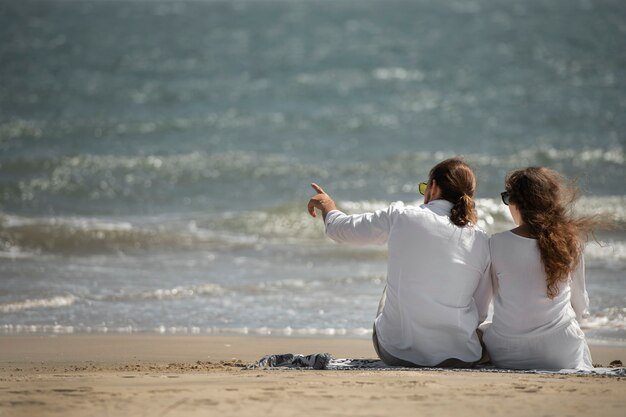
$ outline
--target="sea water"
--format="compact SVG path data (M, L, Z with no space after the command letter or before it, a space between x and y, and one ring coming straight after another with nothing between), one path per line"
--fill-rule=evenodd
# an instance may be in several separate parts
M566 0L513 2L492 0L348 1L100 1L0 1L0 333L126 333L368 336L385 279L386 248L337 245L324 236L322 222L305 213L312 180L321 184L348 213L377 210L397 200L420 205L417 185L437 161L460 154L477 170L479 225L491 234L514 227L507 209L499 200L506 172L533 164L551 167L578 181L582 196L576 208L583 214L609 213L623 229L598 234L599 245L592 240L585 251L591 317L582 323L588 337L600 343L626 342L626 199L625 184L626 104L626 8L621 0L578 1Z

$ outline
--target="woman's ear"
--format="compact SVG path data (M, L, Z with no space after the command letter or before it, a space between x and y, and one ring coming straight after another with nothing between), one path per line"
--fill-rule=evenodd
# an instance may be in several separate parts
M523 222L521 218L521 215L519 210L517 206L513 203L509 202L509 203L508 207L515 224L518 226L521 226Z

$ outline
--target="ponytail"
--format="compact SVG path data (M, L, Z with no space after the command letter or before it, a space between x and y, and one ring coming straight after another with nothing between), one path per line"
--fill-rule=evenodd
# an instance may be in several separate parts
M474 203L471 197L464 193L454 204L451 210L450 220L454 224L458 226L463 227L469 224L475 224L477 220L477 217Z

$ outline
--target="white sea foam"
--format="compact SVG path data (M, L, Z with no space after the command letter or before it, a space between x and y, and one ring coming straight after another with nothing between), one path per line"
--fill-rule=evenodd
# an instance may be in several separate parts
M531 149L519 152L522 158L536 158L538 154L542 154L546 158L553 160L570 160L576 162L607 162L622 165L625 161L623 147L603 148L593 148L581 150L567 149L558 149L551 147L538 147L540 148Z
M54 253L71 254L122 253L127 251L169 249L211 248L232 249L256 245L259 236L243 234L228 230L219 231L197 227L195 221L163 218L146 222L144 218L139 224L129 220L110 220L95 218L67 217L30 217L0 214L0 257L9 258L29 257L37 254Z
M582 215L592 215L601 213L608 216L613 220L619 223L626 224L626 195L621 196L593 196L595 197L584 196L579 199L576 204L576 212Z
M186 298L197 296L219 296L225 294L228 290L217 284L204 284L204 285L185 287L180 286L168 289L159 289L143 292L136 294L129 294L127 298L134 298L150 300L150 299L159 300L164 300Z
M609 330L614 331L622 331L626 330L626 308L611 308L605 313L598 313L584 319L580 323L581 328L585 331Z
M11 245L6 245L0 252L0 258L9 259L21 259L32 258L38 255L38 253L34 251L26 251L21 248L17 246Z
M42 308L58 308L71 306L77 301L77 297L70 295L58 296L50 298L40 299L28 299L18 302L0 304L0 312L9 313L26 310Z
M108 326L103 324L98 326L74 325L63 325L56 323L54 324L0 324L0 334L69 334L73 333L120 334L142 333L147 334L178 335L225 335L281 337L345 337L366 338L371 337L372 328L356 327L352 328L340 327L264 327L220 327L216 326L204 327L189 325L143 327L130 325L122 326ZM612 344L623 345L626 341L621 335L626 328L626 320L623 316L611 318L601 315L597 315L581 321L581 327L591 342L597 344ZM617 332L617 336L606 337L598 333L606 330Z
M602 261L604 266L612 268L621 266L622 267L626 267L626 242L622 241L610 241L606 242L602 241L598 243L591 241L585 246L585 261Z
M199 296L207 297L220 296L227 293L227 289L217 284L208 283L206 284L191 286L179 286L171 288L161 288L145 291L132 291L124 290L112 294L100 295L90 295L89 299L101 301L124 301L129 302L141 300L154 300L158 301L184 299Z
M425 77L424 73L420 71L416 70L408 70L404 68L398 67L387 67L385 68L379 68L375 69L372 73L374 78L377 79L386 81L391 80L416 81L422 81Z
M35 333L54 333L58 334L69 333L142 333L198 335L206 334L213 335L246 335L269 336L319 336L332 337L336 336L361 337L369 337L372 332L372 328L316 328L312 327L300 328L293 328L289 326L281 328L261 327L207 327L203 328L198 326L168 326L162 325L150 328L143 328L135 326L87 326L79 325L75 326L54 324L34 324L30 325L16 324L2 324L0 328L0 334Z

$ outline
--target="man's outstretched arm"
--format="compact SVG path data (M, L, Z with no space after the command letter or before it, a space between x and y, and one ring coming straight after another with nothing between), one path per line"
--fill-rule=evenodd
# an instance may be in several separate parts
M312 217L316 217L316 209L320 210L324 219L327 236L337 242L343 243L362 244L382 244L386 243L391 225L391 215L393 207L383 210L379 210L373 213L347 215L337 209L335 203L323 190L319 185L312 183L312 187L318 193L310 199L308 206L308 212Z

